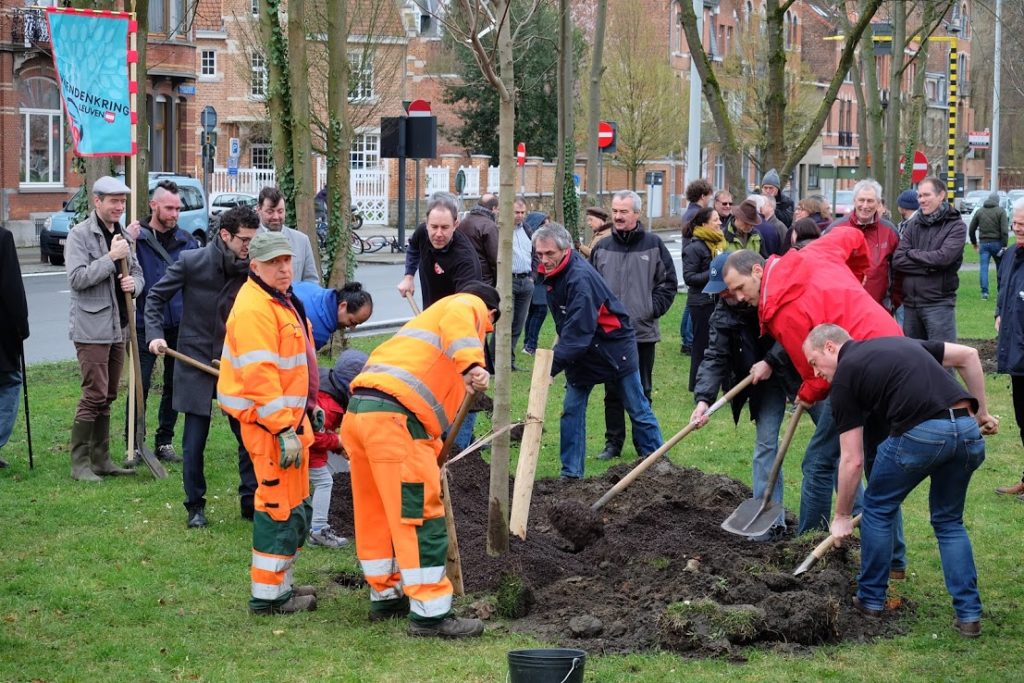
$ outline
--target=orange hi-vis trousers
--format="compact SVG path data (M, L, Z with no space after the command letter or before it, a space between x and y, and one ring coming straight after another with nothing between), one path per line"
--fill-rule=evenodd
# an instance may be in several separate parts
M451 613L453 588L445 572L448 543L437 460L441 445L439 440L429 438L419 421L398 402L355 394L351 399L341 427L341 439L350 460L357 556L371 591L371 610L384 612L396 610L407 595L411 620L423 623L437 623Z

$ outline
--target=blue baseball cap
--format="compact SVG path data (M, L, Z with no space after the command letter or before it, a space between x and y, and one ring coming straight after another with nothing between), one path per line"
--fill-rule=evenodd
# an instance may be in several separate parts
M727 288L724 281L723 272L726 260L731 252L723 252L714 258L710 264L709 277L709 281L702 291L703 293L711 295L717 295Z

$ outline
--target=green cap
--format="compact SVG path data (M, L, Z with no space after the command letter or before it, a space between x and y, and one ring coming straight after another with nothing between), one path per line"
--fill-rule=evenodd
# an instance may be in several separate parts
M294 253L286 236L280 232L267 231L256 235L252 240L249 247L249 259L262 262L266 262L282 255L294 256Z

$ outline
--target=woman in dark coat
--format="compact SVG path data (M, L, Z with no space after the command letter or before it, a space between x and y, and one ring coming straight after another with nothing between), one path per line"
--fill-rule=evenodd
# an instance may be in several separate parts
M699 210L684 228L683 233L684 239L689 240L683 248L682 255L683 278L688 288L687 308L689 308L693 326L693 340L688 388L692 393L695 385L698 370L708 343L709 329L709 321L715 306L715 297L702 293L709 280L711 261L719 254L726 250L727 244L721 229L721 221L715 209L709 206Z

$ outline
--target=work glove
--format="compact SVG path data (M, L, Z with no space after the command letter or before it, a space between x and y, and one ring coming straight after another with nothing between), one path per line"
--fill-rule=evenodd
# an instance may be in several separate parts
M277 435L279 441L280 451L280 459L279 463L281 468L286 468L293 466L297 469L301 467L302 461L302 445L294 429L289 428Z
M323 431L326 417L325 412L321 407L315 405L309 412L309 417L312 428L315 432Z

